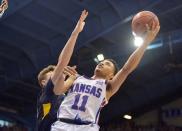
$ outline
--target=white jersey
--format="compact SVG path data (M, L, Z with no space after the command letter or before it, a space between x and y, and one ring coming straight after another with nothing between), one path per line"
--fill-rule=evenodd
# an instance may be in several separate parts
M92 122L93 123L97 123L98 121L99 116L101 108L104 106L107 101L106 100L106 80L102 79L95 79L88 78L84 76L81 76L77 78L68 92L68 93L64 100L60 106L58 113L58 118L64 118L82 121Z

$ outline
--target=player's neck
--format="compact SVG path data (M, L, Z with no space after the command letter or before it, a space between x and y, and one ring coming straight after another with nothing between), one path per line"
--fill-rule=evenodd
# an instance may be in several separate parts
M97 75L95 75L91 77L93 78L91 79L107 79L105 77Z

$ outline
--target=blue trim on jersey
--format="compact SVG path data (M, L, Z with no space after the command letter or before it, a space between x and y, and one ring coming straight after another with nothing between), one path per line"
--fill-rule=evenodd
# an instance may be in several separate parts
M102 110L103 106L104 105L102 105L104 101L105 103L105 98L104 98L102 103L100 108L98 110L96 115L95 122L96 124L98 122L100 111Z
M97 123L98 117L102 108L103 107L100 107L97 112L95 120L95 123Z

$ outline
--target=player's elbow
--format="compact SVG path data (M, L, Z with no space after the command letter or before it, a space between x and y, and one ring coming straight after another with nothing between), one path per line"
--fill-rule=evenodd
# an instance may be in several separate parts
M133 64L129 64L125 65L122 69L122 72L126 74L127 75L131 74L136 68L137 68L138 64L132 63Z
M122 69L122 73L126 75L127 77L134 69L131 67L133 66L124 66Z

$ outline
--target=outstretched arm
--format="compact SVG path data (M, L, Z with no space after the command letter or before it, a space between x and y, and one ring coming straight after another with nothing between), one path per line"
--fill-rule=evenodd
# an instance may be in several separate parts
M113 95L118 91L120 87L123 83L127 77L132 71L136 69L136 68L140 62L148 45L154 40L160 29L160 26L155 27L153 23L153 27L152 25L151 29L150 29L147 24L147 32L143 45L137 48L132 54L124 65L122 69L116 74L112 80L108 81L108 85L107 96L109 98Z
M85 9L82 13L78 22L70 37L62 51L59 57L59 59L56 67L51 78L52 78L52 80L55 86L63 86L55 83L57 83L57 81L63 81L61 82L63 85L64 81L63 74L64 66L65 68L68 64L73 53L73 49L74 49L77 38L79 34L83 29L85 24L85 22L84 22L87 16L88 16L88 13Z

